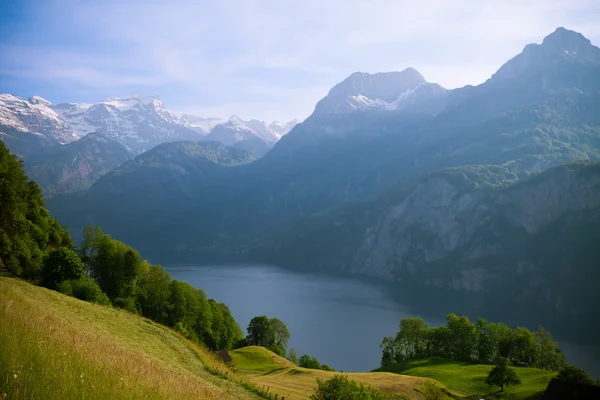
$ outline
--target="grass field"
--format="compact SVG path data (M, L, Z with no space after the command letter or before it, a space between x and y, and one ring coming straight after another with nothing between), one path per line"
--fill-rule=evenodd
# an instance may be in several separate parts
M254 399L259 397L239 384L223 379L208 372L207 367L218 368L223 365L215 361L211 353L191 343L167 328L148 320L124 311L88 303L15 279L0 277L0 398L17 399Z
M275 393L288 399L308 399L317 386L317 379L327 379L336 375L336 373L318 370L300 368L283 358L264 348L251 346L229 352L238 373L246 373L247 378L258 385L270 388L270 392ZM369 384L383 392L397 395L401 398L419 400L424 398L417 390L430 379L398 375L393 373L377 372L378 373L369 372L365 373L346 373L350 378L359 382Z
M500 399L531 399L540 398L552 377L557 374L553 372L532 368L522 368L514 367L515 371L523 383L514 387L506 388L503 393L498 391L500 389L492 389L486 386L484 381L492 367L488 365L471 364L457 361L433 357L425 359L408 361L376 370L414 376L430 377L444 384L448 388L458 394L484 396L492 395Z

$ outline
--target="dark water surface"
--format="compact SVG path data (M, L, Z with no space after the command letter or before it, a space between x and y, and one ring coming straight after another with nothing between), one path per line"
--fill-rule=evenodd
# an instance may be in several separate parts
M438 313L430 307L421 310L418 298L400 302L396 296L392 297L387 289L375 284L354 279L312 274L296 273L270 266L230 266L200 267L187 265L167 267L173 278L184 281L204 290L208 296L228 305L234 317L244 331L252 317L259 315L277 317L286 323L291 334L289 346L295 348L299 356L306 353L339 370L351 372L371 370L379 366L381 352L378 346L384 336L395 334L398 330L398 323L401 318L416 316L422 317L428 324L436 326L444 323L447 310L441 303ZM561 347L567 356L568 362L581 366L595 376L600 376L600 348L595 346L581 346L560 342ZM463 310L452 310L458 314Z

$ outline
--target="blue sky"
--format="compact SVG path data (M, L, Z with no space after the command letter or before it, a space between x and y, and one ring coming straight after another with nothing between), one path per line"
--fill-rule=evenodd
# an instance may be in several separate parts
M538 43L558 26L579 31L596 45L600 44L600 1L596 0L335 0L285 0L111 1L0 0L0 91L26 97L35 94L54 102L96 102L102 99L130 94L159 94L168 109L203 116L227 117L232 114L269 120L304 119L311 113L315 104L334 85L355 71L376 72L399 70L412 66L421 72L427 80L451 88L481 83L528 43Z

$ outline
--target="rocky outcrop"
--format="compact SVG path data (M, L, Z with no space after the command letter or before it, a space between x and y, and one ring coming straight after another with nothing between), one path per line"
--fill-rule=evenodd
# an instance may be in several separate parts
M517 276L527 274L528 278L523 286L536 285L536 279L548 283L548 260L538 255L545 249L528 247L527 243L537 243L535 239L559 223L559 232L570 229L575 225L591 223L600 209L600 167L596 166L557 167L531 179L502 189L485 187L465 187L464 182L450 174L437 174L417 185L409 195L383 213L376 224L367 230L361 247L351 268L352 272L375 277L401 280L468 291L480 291L501 281L510 280ZM551 267L567 270L575 267L564 257Z

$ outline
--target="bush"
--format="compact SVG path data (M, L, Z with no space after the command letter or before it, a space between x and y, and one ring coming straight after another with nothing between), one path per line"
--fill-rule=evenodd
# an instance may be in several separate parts
M94 280L88 277L77 279L64 281L58 284L57 289L61 293L86 301L106 305L110 305L110 301L105 293L100 288Z
M335 372L335 369L331 367L326 364L322 364L321 366L321 370L333 372Z
M113 305L116 307L124 309L130 312L135 314L139 314L139 311L137 307L136 303L134 299L130 297L124 298L118 297L113 300Z
M44 261L42 271L42 284L47 287L53 289L57 287L59 283L68 280L76 280L85 276L85 269L84 265L76 253L65 247L62 247L56 250L50 251Z
M361 384L348 378L347 375L339 374L325 381L317 379L318 386L314 394L309 398L312 400L337 400L341 399L348 400L393 400L395 397L384 394L378 391L373 387Z
M585 384L590 384L592 385L596 383L589 376L586 371L575 366L567 365L561 370L557 376L557 380L558 379L569 382Z

